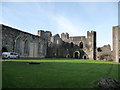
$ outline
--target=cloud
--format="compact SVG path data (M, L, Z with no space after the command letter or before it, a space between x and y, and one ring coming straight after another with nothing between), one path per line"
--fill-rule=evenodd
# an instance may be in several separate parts
M54 18L56 22L57 27L56 25L57 29L58 27L58 32L60 33L64 32L68 32L69 34L73 36L76 35L80 35L81 33L81 29L75 25L74 24L71 20L70 22L70 19L69 19L64 16L58 16L54 17Z

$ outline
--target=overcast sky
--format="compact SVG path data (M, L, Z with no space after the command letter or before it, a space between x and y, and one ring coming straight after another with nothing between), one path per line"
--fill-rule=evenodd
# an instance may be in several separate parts
M44 30L51 31L53 35L59 33L57 34L61 34L63 32L67 32L71 35L69 36L81 36L85 35L86 37L87 31L89 31L93 30L97 31L97 46L99 47L107 44L111 44L112 46L112 26L114 26L118 25L118 3L116 2L72 2L9 2L0 3L2 4L2 16L0 16L0 23L2 23L21 30L35 34L37 33L37 30Z

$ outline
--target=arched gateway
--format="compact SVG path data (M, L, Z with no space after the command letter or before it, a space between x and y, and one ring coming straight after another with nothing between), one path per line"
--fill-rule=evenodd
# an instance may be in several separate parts
M80 52L79 51L75 51L73 54L74 59L75 58L79 58L80 54Z
M86 59L88 59L88 55L82 50L78 50L80 51L75 51L73 54L73 58Z

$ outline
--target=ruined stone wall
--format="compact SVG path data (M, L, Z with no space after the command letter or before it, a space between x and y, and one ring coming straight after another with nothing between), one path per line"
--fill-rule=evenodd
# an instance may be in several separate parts
M61 39L64 40L69 39L69 34L67 33L61 33Z
M76 56L75 53L77 53L78 56L77 58L81 58L81 59L84 58L84 55L86 58L89 58L88 55L86 53L87 52L87 48L86 47L87 45L86 45L86 37L85 36L70 36L69 38L64 38L70 34L67 33L67 35L65 34L65 36L64 36L64 33L61 34L62 40L69 45L68 46L66 50L67 50L66 58L68 55L69 57L76 58ZM64 36L64 37L63 36Z
M48 41L50 41L51 36L52 38L52 33L50 31L38 30L37 35L42 37L46 39Z
M89 59L95 60L96 58L96 32L94 31L89 32L88 30L87 34L87 38L84 36L73 36L68 38L70 39L64 39L65 42L74 43L72 44L76 45L76 49L75 47L73 51L74 51L74 54L76 52L80 52L78 53L79 57L82 53L83 56L81 57L84 58L84 56ZM73 57L75 56L73 53ZM83 46L82 48L80 47ZM82 46L81 44L82 42Z
M64 51L63 48L63 42L59 35L57 34L51 37L51 42L48 46L47 53L47 57L51 57L51 58L55 57L58 58L58 57L62 58L64 53L66 53L62 51Z
M21 58L22 57L27 57L25 58L31 57L40 58L44 58L46 55L46 49L47 47L45 39L44 39L41 37L34 35L33 35L29 33L18 30L11 27L10 27L3 25L2 26L2 51L4 52L6 51L11 52L15 52L19 54Z
M96 55L97 60L111 61L113 61L113 57L111 49L111 47L108 43L108 45L104 45L103 47L98 47L96 51L98 53L96 54L97 56Z
M69 58L73 58L88 59L96 59L94 58L96 53L94 52L97 52L93 50L96 48L96 37L94 33L95 32L91 32L89 36L89 38L87 38L84 36L71 36L70 38L68 33L62 33L61 35L61 39L58 34L51 37L51 43L48 47L48 51L47 56L50 57L57 57L64 58L62 57L66 58L65 57Z

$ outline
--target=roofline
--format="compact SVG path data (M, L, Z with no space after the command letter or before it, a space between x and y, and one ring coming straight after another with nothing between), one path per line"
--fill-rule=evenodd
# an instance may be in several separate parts
M5 27L13 29L23 33L27 34L38 37L45 40L44 38L37 35L32 34L28 32L23 31L12 27L2 24L0 24L1 25L3 26L1 27Z

